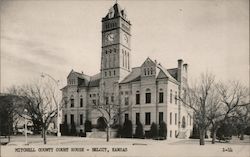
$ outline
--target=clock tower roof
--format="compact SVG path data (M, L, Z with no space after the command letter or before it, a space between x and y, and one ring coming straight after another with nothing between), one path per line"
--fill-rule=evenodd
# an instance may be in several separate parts
M102 21L105 21L113 18L120 17L122 18L129 23L130 23L128 19L127 20L127 15L126 10L121 8L121 6L117 3L115 3L109 10L108 14L103 18L102 17Z

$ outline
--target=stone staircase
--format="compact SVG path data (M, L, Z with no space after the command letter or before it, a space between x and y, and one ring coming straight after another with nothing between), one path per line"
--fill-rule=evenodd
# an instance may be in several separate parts
M95 132L87 132L86 136L89 138L106 138L106 132L104 131L97 131Z
M94 129L93 128L92 132L87 132L86 137L91 138L106 138L107 134L106 131L101 131ZM117 135L116 134L117 131L113 129L111 129L110 132L110 137L113 138Z
M184 139L187 138L187 130L184 130L179 132L177 137L180 139Z

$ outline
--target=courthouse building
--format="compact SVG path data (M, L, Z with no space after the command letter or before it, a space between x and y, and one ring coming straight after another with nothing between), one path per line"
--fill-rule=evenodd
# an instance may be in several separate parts
M181 58L176 62L177 66L171 69L164 68L161 64L156 61L146 57L140 67L131 68L131 53L136 53L131 50L131 24L124 9L122 9L116 2L109 10L106 16L102 18L102 36L101 59L100 71L97 75L92 76L72 70L67 77L67 84L62 90L63 99L67 100L63 108L63 121L69 125L74 122L76 126L77 131L84 130L84 123L86 119L90 120L93 125L97 125L98 119L108 117L94 107L99 106L115 104L120 108L118 117L114 118L112 123L118 123L123 124L126 119L132 120L134 132L136 124L139 120L144 127L145 132L149 131L150 127L153 122L158 124L163 121L167 124L167 134L168 138L182 138L189 137L192 129L193 120L189 110L178 100L179 96L185 96L185 89L188 77L188 65L184 63Z

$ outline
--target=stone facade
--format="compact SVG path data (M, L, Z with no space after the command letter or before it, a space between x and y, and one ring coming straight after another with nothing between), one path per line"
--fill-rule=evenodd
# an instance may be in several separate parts
M154 122L158 124L163 121L167 124L168 138L183 137L189 137L192 129L193 122L191 112L177 99L179 95L184 96L188 77L188 64L183 64L183 60L179 59L177 63L177 67L172 69L166 69L148 57L140 67L131 68L130 64L131 42L131 23L127 18L126 11L122 9L117 3L110 8L108 13L102 20L102 39L101 70L98 74L91 76L76 72L72 70L67 77L67 84L62 90L62 95L66 103L63 108L64 121L69 124L75 122L77 131L84 130L84 123L86 119L90 120L95 126L99 117L107 117L107 115L102 115L100 111L93 109L92 105L99 105L118 104L120 110L126 108L126 110L120 114L117 119L112 122L123 124L126 118L132 120L134 131L136 126L136 121L140 120L144 127L145 132L149 131L150 125Z

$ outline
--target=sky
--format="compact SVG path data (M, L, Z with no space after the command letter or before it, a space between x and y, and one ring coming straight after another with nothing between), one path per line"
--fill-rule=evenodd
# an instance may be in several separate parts
M208 71L214 74L217 80L225 81L230 80L238 80L248 87L249 83L249 0L164 0L117 0L121 7L126 9L128 19L132 22L131 57L131 64L133 68L141 65L147 57L162 63L160 64L167 68L173 68L177 67L177 59L183 59L188 65L188 72L189 80L194 80L198 79L201 73ZM23 0L19 1L1 1L1 8L0 12L1 16L1 36L0 40L1 60L1 92L5 91L9 86L26 84L35 79L39 79L42 73L48 74L56 80L60 80L60 86L63 87L66 83L66 77L72 69L79 72L83 72L88 75L94 75L100 71L101 51L101 19L107 14L110 7L114 5L115 0L76 0L72 1L68 0L55 0L51 1L45 0L34 1L28 0Z

